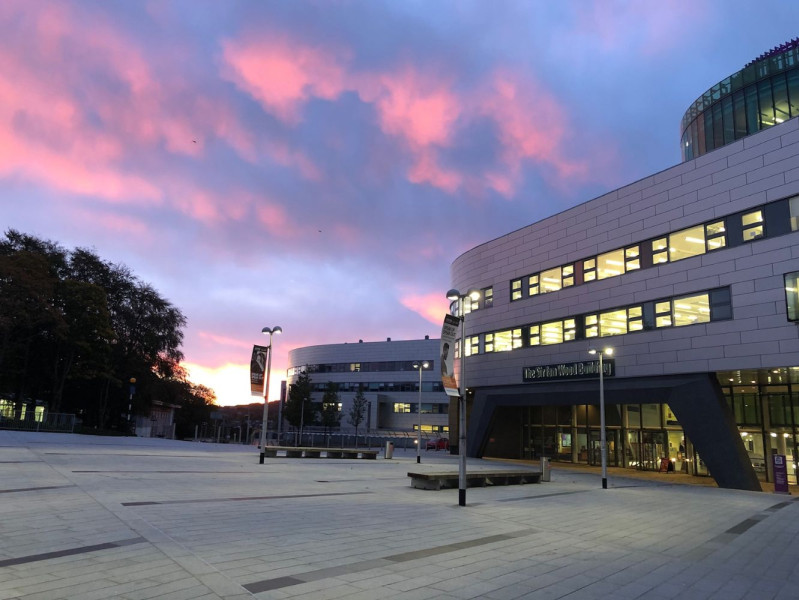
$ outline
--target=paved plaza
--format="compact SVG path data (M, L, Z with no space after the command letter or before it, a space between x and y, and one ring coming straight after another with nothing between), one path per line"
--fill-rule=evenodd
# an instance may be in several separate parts
M268 458L259 466L257 448L163 440L0 431L0 599L243 599L247 598L368 599L615 599L799 599L799 505L792 496L725 490L705 485L681 485L671 473L645 479L611 473L609 490L601 490L599 474L555 467L550 483L467 489L467 507L458 507L458 489L431 491L411 489L407 472L416 468L415 451L398 449L392 459L365 460ZM423 454L421 469L457 469L457 457L431 451ZM497 461L469 460L469 470L497 468Z

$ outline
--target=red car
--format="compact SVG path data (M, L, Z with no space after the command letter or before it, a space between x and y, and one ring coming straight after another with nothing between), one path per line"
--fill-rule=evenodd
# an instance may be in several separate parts
M437 451L440 450L448 450L449 446L448 438L440 437L442 438L435 438L431 440L426 440L426 450L432 449Z

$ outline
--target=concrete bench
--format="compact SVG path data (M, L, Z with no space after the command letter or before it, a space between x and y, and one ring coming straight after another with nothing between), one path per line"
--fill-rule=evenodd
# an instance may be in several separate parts
M518 485L530 483L540 483L542 471L504 470L497 471L479 471L466 473L466 481L467 487L483 487L489 485ZM418 489L438 490L448 488L459 488L459 472L447 472L408 472L412 487Z
M379 452L378 450L369 450L341 448L296 447L271 446L265 448L264 456L273 458L278 456L279 451L287 458L321 458L323 452L327 458L366 459L376 459Z

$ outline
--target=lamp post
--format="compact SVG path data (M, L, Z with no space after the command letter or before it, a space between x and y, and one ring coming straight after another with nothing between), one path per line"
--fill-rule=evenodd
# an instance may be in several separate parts
M461 327L460 346L460 378L458 450L459 454L459 506L466 506L466 500L466 397L467 391L465 373L465 356L466 352L465 329L465 313L464 309L465 299L478 300L480 296L480 291L472 289L463 296L458 289L450 289L446 295L449 300L458 302L458 315Z
M269 343L267 347L267 367L263 393L264 399L263 424L261 430L261 443L260 464L264 464L268 424L268 394L270 381L272 348L272 335L279 334L283 331L279 325L271 328L265 326L262 330L262 333L269 336Z
M613 348L607 347L599 350L593 348L589 349L589 354L596 355L598 354L599 358L600 408L600 439L601 461L602 483L602 488L607 490L607 454L605 413L604 402L604 380L603 357L613 355Z
M419 413L419 423L417 439L417 464L420 464L421 460L420 447L421 449L422 413L422 370L429 368L429 363L426 361L416 361L412 364L414 369L418 369L419 373L418 409Z
M130 436L131 430L131 425L132 407L133 399L135 391L136 378L132 376L129 380L130 387L129 388L129 402L127 416L127 430L126 434Z

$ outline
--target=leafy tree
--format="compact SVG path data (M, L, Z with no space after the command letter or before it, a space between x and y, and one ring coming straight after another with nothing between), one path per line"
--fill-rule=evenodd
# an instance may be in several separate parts
M354 397L352 405L350 409L348 417L349 423L355 427L356 448L358 441L358 432L359 426L364 420L368 402L360 386Z
M341 419L341 413L339 408L340 402L340 397L338 391L338 385L333 382L328 382L322 401L321 423L324 427L325 436L328 434L330 429L340 427Z
M287 422L302 434L301 428L316 422L316 413L318 409L311 399L311 395L313 388L310 376L307 371L303 371L289 388L288 397L284 408L283 415Z

